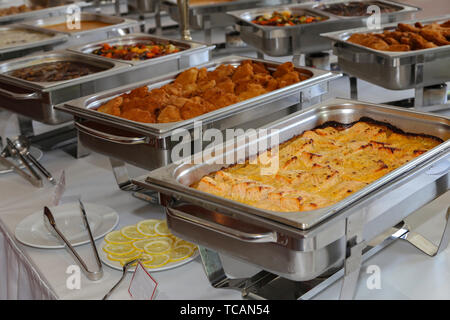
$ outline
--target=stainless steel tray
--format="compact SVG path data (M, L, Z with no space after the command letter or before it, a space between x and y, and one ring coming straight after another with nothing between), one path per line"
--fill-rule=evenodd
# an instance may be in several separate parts
M259 7L273 5L277 5L291 2L288 0L237 0L233 1L229 1L220 3L202 4L190 4L189 11L189 27L193 29L206 29L210 28L232 26L234 23L234 19L225 13L228 11ZM167 11L170 17L177 22L180 22L178 8L176 0L166 0L161 3L163 7Z
M368 18L367 16L344 17L336 15L320 10L321 6L315 2L307 2L307 3L278 6L274 7L254 8L228 12L236 21L236 27L240 32L243 40L257 49L271 56L278 56L297 55L301 53L306 53L317 52L331 49L331 42L327 39L321 38L319 34L329 31L342 30L352 28L365 26ZM301 14L306 12L315 15L328 17L328 20L314 23L283 27L263 26L251 22L256 16L264 14L272 14L273 11L282 11L287 10ZM381 23L385 23L412 18L412 15L420 9L391 1L380 0L381 3L401 8L394 12L381 14ZM334 3L344 3L351 2L348 0L330 1L322 5L328 5ZM373 0L358 0L358 2L373 2Z
M92 57L88 57L76 53L64 51L53 51L43 54L37 54L10 60L0 64L0 103L1 107L5 108L34 120L48 124L57 124L68 121L73 118L68 115L53 109L54 105L60 103L99 91L106 90L121 85L125 79L126 72L130 67L130 65L112 61L108 62L103 60ZM46 82L33 82L13 77L9 73L13 70L39 64L57 61L77 61L93 65L104 69L104 71L99 72L78 78L64 81Z
M180 40L174 40L167 38L140 33L136 33L105 40L68 48L68 50L96 57L110 61L112 60L130 64L136 66L153 65L157 65L161 68L164 68L163 72L154 73L152 69L145 71L156 75L161 75L165 74L209 61L210 51L214 49L214 46L208 46L204 44L192 41ZM100 48L103 43L107 43L110 45L129 45L139 43L151 42L159 44L166 44L170 43L182 49L180 52L175 53L155 58L145 60L135 61L115 59L103 57L98 55L92 54L93 51ZM160 65L167 61L178 62L179 66L177 68L167 69L168 68ZM136 79L136 81L143 80L141 79Z
M389 52L376 50L346 41L353 33L379 32L395 28L397 23L383 25L380 29L370 30L367 28L360 28L322 34L322 36L327 38L333 41L333 51L338 57L338 64L343 71L354 76L388 89L399 90L421 87L436 84L443 83L450 80L450 68L446 67L450 65L450 45L442 46L434 48L404 52ZM443 22L450 19L450 15L440 17L410 21L406 21L403 23L412 24L419 21L423 24L427 24L433 22Z
M124 35L130 33L139 32L139 22L131 19L113 16L91 13L82 12L80 16L80 21L90 20L103 22L111 24L109 26L88 30L81 30L77 32L72 32L54 31L62 34L66 34L69 38L67 45L74 46L84 44L89 42L98 41L110 38ZM44 27L47 26L66 22L66 16L55 16L57 17L42 18L34 20L24 21L22 24L35 28L37 30L49 30ZM62 47L57 48L61 49Z
M279 118L279 113L287 114L289 107L299 104L306 105L309 101L321 96L328 91L328 82L340 76L339 74L312 68L296 68L300 71L309 74L310 78L302 82L243 101L188 120L170 123L151 124L141 123L99 112L94 110L108 100L138 87L147 86L151 89L160 87L174 80L178 73L172 73L166 76L148 81L143 81L65 103L55 108L71 113L75 116L81 142L90 149L149 170L163 166L171 162L170 157L172 149L177 142L171 141L171 135L178 129L182 128L193 131L195 121L202 121L203 128L216 128L220 130L247 125L252 121L261 121L265 123ZM236 56L232 56L214 60L206 64L198 66L213 69L221 64L228 64L237 65L242 61L248 59L265 63L269 68L274 68L281 63Z
M15 23L26 20L49 17L64 15L66 14L68 8L72 4L67 4L65 5L55 6L37 10L21 13L0 17L0 25ZM89 5L87 2L81 1L75 4L81 8Z
M52 49L57 45L65 42L69 39L66 35L60 34L49 30L45 30L37 31L27 26L21 25L11 24L6 26L0 26L0 31L17 30L28 30L39 33L45 34L51 36L51 38L44 39L39 41L29 42L22 44L0 48L0 61L21 57L37 51L48 51Z
M335 204L315 211L284 213L258 209L250 206L193 189L188 186L206 174L221 169L223 165L212 164L214 157L209 164L171 164L132 181L137 185L161 193L162 202L166 209L169 226L174 234L219 252L232 255L264 269L292 280L301 281L313 279L331 268L342 264L346 254L346 218L358 215L363 216L362 235L364 240L369 241L400 221L414 211L449 189L449 165L440 170L435 169L449 161L450 149L450 118L369 103L340 99L335 99L317 105L270 124L264 127L279 129L280 143L307 130L312 129L327 121L346 123L358 120L362 117L369 117L375 120L391 123L404 131L434 135L444 140L440 145L372 183L363 189ZM224 155L236 155L237 149L226 143L221 146Z

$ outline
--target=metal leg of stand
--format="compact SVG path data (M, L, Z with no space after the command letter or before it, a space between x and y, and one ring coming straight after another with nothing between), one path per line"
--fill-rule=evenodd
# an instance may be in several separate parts
M357 78L355 77L349 76L350 88L350 97L351 99L356 100L358 99L358 95Z
M353 299L355 294L361 267L363 250L366 246L366 244L362 237L366 218L365 209L361 213L353 215L346 219L346 240L347 238L346 257L344 263L344 277L340 294L340 299L345 300Z
M155 8L155 19L156 31L156 35L161 36L162 34L162 29L161 14L160 5L160 1L156 1Z
M260 59L264 59L264 53L260 51L257 51L257 58Z
M247 282L248 278L232 279L228 278L223 268L222 262L218 253L212 250L199 246L199 251L203 264L204 269L209 281L213 287L218 288L227 288L231 289L242 290L245 286Z
M113 171L115 177L118 185L121 190L128 191L135 191L139 188L136 185L132 184L131 180L128 173L125 162L113 158L109 158Z
M34 131L32 121L31 119L19 115L17 116L18 120L18 121L20 133L22 136L29 137L34 136Z
M211 22L211 18L209 15L205 15L204 18L204 31L205 43L210 44L212 43L212 33Z
M122 161L113 158L109 158L113 171L116 181L118 185L121 190L126 191L132 192L132 195L137 198L151 203L159 204L159 196L157 192L143 189L133 184L129 176L128 171L126 167L126 163Z
M406 222L403 228L408 231L400 238L408 242L429 256L433 257L437 255L441 252L446 249L450 241L450 207L448 207L446 215L446 224L443 232L441 237L439 245L436 245L424 237L420 234L414 231L411 231Z
M415 92L414 107L415 109L420 110L423 108L424 100L424 88L422 87L417 87L419 88L415 88Z

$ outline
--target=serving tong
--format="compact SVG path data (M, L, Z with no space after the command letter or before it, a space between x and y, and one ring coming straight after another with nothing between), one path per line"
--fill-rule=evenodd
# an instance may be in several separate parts
M6 139L7 144L0 154L0 160L5 166L10 167L17 173L27 180L33 185L39 188L43 187L42 179L30 163L30 162L53 184L57 184L53 177L39 162L29 151L28 143L23 137L19 137L13 142L8 138ZM19 158L31 175L26 172L19 166L6 158L9 156Z
M89 270L84 260L80 257L76 251L70 243L58 228L55 220L53 215L50 210L46 205L44 208L44 222L49 231L63 241L66 245L70 252L81 267L86 275L88 279L93 281L101 279L103 275L102 263L100 259L90 227L87 217L86 211L82 202L79 200L80 207L82 215L84 225L88 232L91 245L96 259L97 269L93 271Z

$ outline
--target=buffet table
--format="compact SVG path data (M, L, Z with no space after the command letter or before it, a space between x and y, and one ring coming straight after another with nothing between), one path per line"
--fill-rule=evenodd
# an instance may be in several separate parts
M90 281L82 274L80 289L68 290L66 282L70 274L66 273L68 266L75 264L68 251L61 249L38 249L25 246L18 242L14 236L16 225L27 216L49 204L53 194L54 187L47 183L43 189L37 189L16 174L8 173L0 177L0 299L101 299L105 294L120 278L121 272L104 266L104 277L99 281ZM396 241L363 264L355 299L450 299L450 247L434 258L430 258L406 242ZM60 150L45 153L41 161L57 178L64 169L66 178L66 190L60 203L74 202L80 196L85 203L94 203L109 206L119 213L119 223L116 229L146 219L163 219L164 215L162 208L135 198L130 193L119 190L106 157L94 153L84 158L76 159ZM151 273L158 283L158 293L155 299L197 299L201 300L218 299L242 299L239 291L212 288L206 277L199 256L194 261L174 269ZM450 194L449 191L423 210L423 215L438 213L419 228L431 240L437 241L444 224L444 214L450 201ZM379 103L408 97L412 91L388 91L361 81L359 83L360 100ZM259 271L254 267L227 257L223 257L225 270L233 277L249 276ZM5 111L0 112L2 136L14 136L17 132L13 115ZM348 97L348 79L342 78L332 82L329 96ZM366 284L371 274L366 272L367 266L378 265L380 272L381 288L369 290ZM131 299L128 290L132 275L130 272L117 290L112 294L111 299ZM318 299L335 299L339 296L340 280L313 298ZM95 262L88 244L76 248L90 267ZM134 174L145 174L141 171ZM97 240L98 248L101 240Z

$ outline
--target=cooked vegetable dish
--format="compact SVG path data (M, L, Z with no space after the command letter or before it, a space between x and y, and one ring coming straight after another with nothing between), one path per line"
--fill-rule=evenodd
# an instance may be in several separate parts
M93 51L92 53L98 55L105 57L123 60L145 60L162 56L174 53L181 51L180 48L170 43L166 44L157 44L151 41L143 43L139 43L131 45L114 45L112 46L106 43L102 44L100 48Z
M262 15L256 17L252 22L256 24L267 26L292 26L301 24L305 24L323 21L329 19L326 17L317 16L309 15L296 15L289 11L285 11L281 12L274 11L272 14Z

